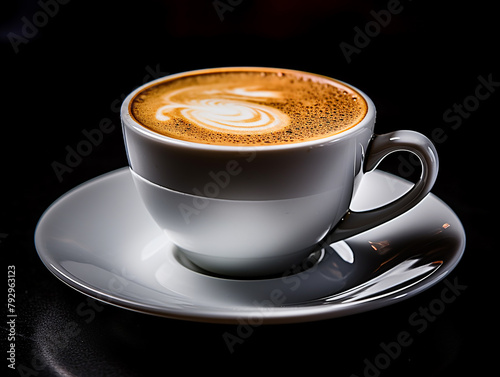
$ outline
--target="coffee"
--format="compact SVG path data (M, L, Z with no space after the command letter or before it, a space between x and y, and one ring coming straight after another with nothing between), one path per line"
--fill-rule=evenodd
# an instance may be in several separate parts
M329 78L296 71L261 68L227 68L201 71L178 76L145 88L134 97L130 105L130 112L138 123L157 133L176 139L205 144L248 146L273 145L295 143L323 138L340 133L358 124L367 113L367 104L360 94L348 86Z

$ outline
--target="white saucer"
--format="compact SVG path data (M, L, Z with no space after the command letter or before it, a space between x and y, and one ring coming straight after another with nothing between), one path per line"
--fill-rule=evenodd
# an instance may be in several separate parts
M317 252L299 268L285 272L281 277L259 280L236 280L213 276L198 269L185 259L149 216L136 192L128 167L103 175L81 185L62 196L49 207L39 221L35 234L35 244L41 260L54 275L78 291L105 302L136 311L173 318L211 322L256 324L301 322L342 316L365 311L388 305L412 296L428 288L442 279L456 266L465 249L465 234L460 221L450 208L435 196L431 194L409 212L381 226L345 240L333 244ZM353 209L373 207L389 201L405 192L411 186L408 182L384 172L376 171L365 176L353 202Z

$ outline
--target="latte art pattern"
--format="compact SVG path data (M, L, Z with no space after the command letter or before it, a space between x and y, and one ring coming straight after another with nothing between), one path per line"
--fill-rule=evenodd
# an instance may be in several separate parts
M279 98L280 94L276 92L259 90L255 87L247 88L236 88L229 90L218 90L196 87L188 87L164 96L165 105L159 108L156 113L156 119L160 121L169 121L178 110L183 118L199 126L215 131L225 130L234 133L248 133L264 131L269 132L285 127L290 123L287 115L275 108L254 102L255 101L263 102Z

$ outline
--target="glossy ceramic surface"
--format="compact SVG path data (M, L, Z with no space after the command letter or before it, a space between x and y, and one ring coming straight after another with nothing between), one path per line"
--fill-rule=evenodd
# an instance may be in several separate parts
M358 89L344 83L361 96L367 104L367 112L363 120L353 127L333 136L305 142L279 145L251 146L226 146L190 142L168 137L154 132L138 123L131 115L129 109L130 103L135 96L144 89L157 83L173 80L177 78L218 71L239 71L276 72L276 69L260 67L226 67L216 69L200 70L176 74L159 78L136 89L126 97L121 106L121 116L122 128L129 165L138 175L157 185L179 192L212 198L235 200L276 200L309 196L332 190L339 185L351 184L360 169L374 131L376 111L375 106L368 96ZM314 74L290 70L278 69L283 73L336 82L336 80ZM224 188L215 194L209 187L218 181L217 176L221 174L230 179L230 184L218 184Z
M229 279L211 275L191 264L158 227L144 207L136 191L128 167L96 178L72 190L53 203L42 216L35 232L35 244L40 257L50 271L68 285L85 294L108 303L136 311L173 318L212 322L239 323L289 323L337 317L365 311L392 304L416 294L443 279L459 262L465 247L465 234L460 221L450 208L435 196L431 194L415 207L401 216L382 225L353 237L321 247L299 266L295 266L273 278L255 280ZM386 173L376 171L366 175L356 194L353 204L353 210L372 208L394 200L410 188L410 183Z

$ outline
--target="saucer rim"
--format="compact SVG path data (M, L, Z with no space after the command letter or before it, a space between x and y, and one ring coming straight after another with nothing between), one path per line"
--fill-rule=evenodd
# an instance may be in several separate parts
M397 303L412 297L428 289L444 279L459 263L465 251L466 239L465 231L459 218L456 214L442 199L431 193L424 200L430 197L439 201L455 220L459 226L457 233L460 237L458 246L455 247L447 262L415 284L411 287L406 287L394 297L392 292L387 296L368 303L324 303L316 305L306 306L293 305L281 307L266 308L248 307L243 310L236 309L232 311L225 307L217 308L213 306L195 305L196 310L188 311L170 307L149 304L145 304L122 297L101 292L63 270L57 268L58 263L53 257L42 245L43 234L41 230L45 219L63 200L69 200L72 195L92 185L124 175L130 174L128 167L123 167L95 177L74 187L55 200L42 214L35 228L34 241L38 256L47 269L57 278L71 288L87 296L117 307L145 314L168 318L199 322L226 324L240 324L253 317L258 313L260 324L278 324L307 322L341 317L366 312ZM406 182L403 178L379 170L369 174L380 174Z

